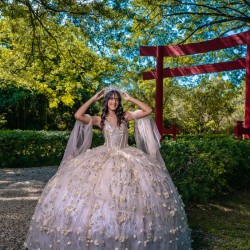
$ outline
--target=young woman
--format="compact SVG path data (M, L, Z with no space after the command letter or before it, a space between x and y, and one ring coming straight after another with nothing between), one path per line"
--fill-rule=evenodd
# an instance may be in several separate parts
M28 249L52 250L61 249L79 250L85 249L120 250L155 249L160 250L173 249L182 250L191 249L191 238L183 203L168 173L157 148L157 131L147 117L153 110L147 105L112 86L96 94L78 109L75 115L77 121L69 140L64 157L59 169L46 186L40 198L36 208L25 244ZM105 144L93 149L88 149L90 146L92 125L100 127L105 137ZM128 135L127 122L136 118L137 143L142 150L128 146ZM93 102L100 99L104 94L104 98L101 116L91 116L84 113ZM121 101L121 95L124 100L132 102L140 108L134 112L124 112ZM79 131L85 131L83 139Z

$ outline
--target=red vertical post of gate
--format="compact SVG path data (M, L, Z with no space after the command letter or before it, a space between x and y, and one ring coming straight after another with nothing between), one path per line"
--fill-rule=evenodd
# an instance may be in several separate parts
M246 94L245 99L245 112L244 127L246 128L250 128L250 33L248 33L247 38L247 46L246 63L246 87L245 94ZM250 135L249 134L245 134L244 137L246 139L250 139Z
M157 126L161 135L163 134L163 91L163 48L160 46L158 46L157 49L157 57L156 76L156 85L155 104L155 118Z
M243 130L245 139L250 139L249 128L250 130L250 31L248 31L226 37L210 40L203 42L181 45L159 46L140 46L140 56L152 56L157 58L157 63L156 70L152 70L148 72L143 72L143 79L145 80L156 79L156 96L155 103L156 123L161 135L166 131L163 127L163 78L170 77L184 76L216 72L228 71L242 69L246 69L246 88L245 111L244 127ZM243 44L247 44L247 51L246 58L240 58L234 61L225 62L193 66L174 68L163 68L163 63L164 57L172 57L189 55L219 50L237 46Z

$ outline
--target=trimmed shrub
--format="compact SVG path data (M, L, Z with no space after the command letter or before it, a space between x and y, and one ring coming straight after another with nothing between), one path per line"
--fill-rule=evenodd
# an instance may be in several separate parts
M18 130L0 130L0 168L4 168L11 167L15 168L20 167L27 167L48 166L59 165L63 155L69 136L69 131L40 131ZM93 138L92 147L96 147L102 144L104 140L102 134L99 132L94 130L94 134Z
M0 164L1 168L6 167L24 167L58 165L62 157L64 148L66 144L69 134L68 132L50 131L51 132L43 131L33 131L11 130L2 130L0 133Z
M250 182L250 141L238 141L231 138L222 137L218 138L207 136L203 138L186 138L178 139L178 141L166 140L162 142L161 152L167 167L174 182L182 196L185 202L206 202L213 197L222 192L240 189L246 187Z
M201 136L184 136L176 141L165 139L162 143L161 152L167 168L185 203L191 202L204 203L222 192L232 191L246 187L250 182L250 141L238 141L226 136ZM53 131L40 131L0 130L0 168L13 167L23 167L46 166L59 165L69 136L69 132ZM94 130L92 147L96 147L103 144L104 140L102 133L98 130ZM129 138L129 145L134 144L134 138L132 134Z

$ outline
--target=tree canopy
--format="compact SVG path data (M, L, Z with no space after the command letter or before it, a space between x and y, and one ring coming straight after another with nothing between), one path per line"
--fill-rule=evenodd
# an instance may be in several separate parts
M63 111L71 113L75 109L74 105L84 101L93 93L110 83L117 84L140 98L145 98L154 106L152 91L154 87L154 81L142 81L142 72L155 67L155 62L153 58L143 58L139 56L139 45L167 45L203 41L244 31L249 30L250 20L250 2L246 0L200 1L183 1L175 0L171 1L131 0L126 1L116 0L112 1L102 0L70 0L66 1L52 0L1 0L0 5L0 85L2 89L10 85L38 95L44 95L46 102L45 108L49 110L58 109L63 106L67 109ZM244 71L233 71L226 74L222 73L204 77L165 79L164 83L166 87L164 111L169 123L175 115L170 109L171 104L169 96L175 92L175 100L180 100L180 93L183 93L182 98L190 91L195 91L197 84L214 79L219 79L222 85L232 82L231 89L236 98L237 92L234 88L240 89L244 78ZM188 56L177 58L165 58L165 67L172 67L227 60L232 60L245 55L247 46L239 46L230 49L192 56ZM1 114L6 113L7 106L1 110ZM10 99L7 103L11 103Z

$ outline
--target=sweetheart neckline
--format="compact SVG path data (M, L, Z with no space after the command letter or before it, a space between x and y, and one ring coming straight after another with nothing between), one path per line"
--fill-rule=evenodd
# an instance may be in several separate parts
M106 122L111 125L115 128L119 127L117 124L116 126L109 122L105 119L105 123ZM124 119L122 123L127 121L125 120Z
M119 126L117 124L116 126L106 120L104 121L116 128Z

